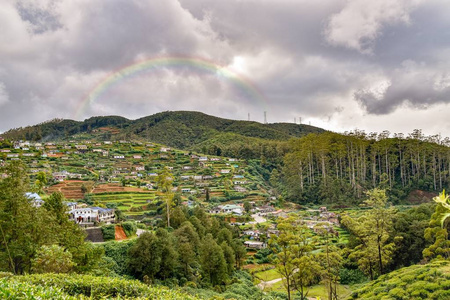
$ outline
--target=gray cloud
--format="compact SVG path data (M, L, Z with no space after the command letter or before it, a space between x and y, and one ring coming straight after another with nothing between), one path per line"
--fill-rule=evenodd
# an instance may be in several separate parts
M448 105L450 80L449 74L450 48L449 24L450 2L442 0L384 0L368 2L363 0L290 1L286 0L243 1L175 0L160 1L122 0L101 1L37 0L17 0L0 3L0 130L37 123L55 117L72 118L83 100L95 86L115 70L142 60L168 55L178 55L206 59L228 68L238 74L236 78L228 78L191 66L164 66L120 81L91 102L82 113L81 118L97 115L118 114L135 118L165 110L198 110L223 117L245 119L250 111L253 120L262 121L264 110L268 110L269 121L292 121L294 117L336 130L346 130L358 123L375 128L378 120L392 131L409 128L398 123L400 110L423 116ZM255 85L263 96L249 93L245 84ZM438 128L429 122L423 125L430 128ZM440 127L450 128L449 121Z

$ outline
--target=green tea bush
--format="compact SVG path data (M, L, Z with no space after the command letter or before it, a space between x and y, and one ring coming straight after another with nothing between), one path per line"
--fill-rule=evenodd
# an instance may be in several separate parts
M60 289L55 287L49 287L37 286L24 282L19 282L9 281L4 279L0 281L0 299L68 299L78 299L66 294Z
M179 299L194 300L198 298L180 292L179 290L156 286L149 286L136 280L127 280L118 278L104 277L98 277L89 275L67 274L33 274L35 275L18 276L12 277L7 283L31 285L41 290L44 287L43 291L52 290L56 293L65 293L71 296L76 296L89 297L89 299L127 299L131 298L136 299L172 299L177 300ZM24 298L27 299L74 299L72 298L64 298L56 296L55 297L49 296L50 297L32 298Z

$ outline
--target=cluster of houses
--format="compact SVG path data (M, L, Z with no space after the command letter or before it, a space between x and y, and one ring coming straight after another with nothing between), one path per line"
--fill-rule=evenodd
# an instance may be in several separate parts
M69 219L75 222L81 226L87 227L92 226L96 223L104 223L109 224L114 223L115 219L115 209L96 207L89 207L84 204L79 204L76 202L64 202L67 206L68 210ZM31 200L34 207L40 207L44 205L45 201L36 193L27 192L25 196Z

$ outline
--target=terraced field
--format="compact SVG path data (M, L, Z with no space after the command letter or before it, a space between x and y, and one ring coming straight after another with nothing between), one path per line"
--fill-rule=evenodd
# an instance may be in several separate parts
M153 211L157 208L151 204L155 204L156 192L151 191L149 192L145 192L135 193L131 192L109 193L102 193L90 194L91 199L96 203L104 204L104 205L113 203L116 204L118 209L122 211L126 215L142 215L146 212Z
M61 192L67 200L76 200L83 199L84 195L80 187L84 184L89 192L90 188L91 189L94 183L90 181L72 180L67 180L65 181L49 187L46 191L49 194L56 192Z

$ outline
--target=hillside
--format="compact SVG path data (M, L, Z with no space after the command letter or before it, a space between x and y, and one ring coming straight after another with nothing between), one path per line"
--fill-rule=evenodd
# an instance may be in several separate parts
M363 287L355 291L349 299L450 299L450 263L447 261L437 261L424 265L416 265L400 269L379 277L378 279L368 283Z
M135 120L131 120L117 116L93 117L80 122L71 120L56 119L36 125L22 128L12 129L6 132L1 136L13 140L22 140L39 141L73 139L77 137L90 138L99 138L104 140L115 139L145 139L170 146L184 149L192 147L213 138L222 140L226 143L234 141L236 137L243 141L253 141L250 138L277 141L285 141L293 137L299 137L311 133L319 133L325 130L311 126L285 123L263 124L257 122L232 120L215 117L198 112L182 111L162 112Z

